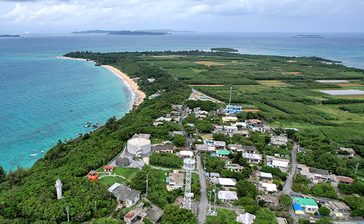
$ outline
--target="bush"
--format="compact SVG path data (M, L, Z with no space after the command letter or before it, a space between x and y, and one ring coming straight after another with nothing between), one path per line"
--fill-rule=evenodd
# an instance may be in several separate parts
M326 208L328 207L322 206L321 206L318 211L319 211L320 215L323 216L329 216L331 212L330 209Z
M176 155L168 153L153 153L150 157L150 164L152 165L165 167L172 168L181 168L183 164L183 161Z

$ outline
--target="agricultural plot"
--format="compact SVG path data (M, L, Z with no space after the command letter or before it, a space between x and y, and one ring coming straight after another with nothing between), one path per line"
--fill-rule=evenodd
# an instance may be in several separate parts
M253 109L245 112L254 112L258 113L273 126L294 127L301 129L316 129L334 137L336 141L347 142L364 132L363 128L364 124L363 109L359 101L364 98L364 71L357 69L353 69L340 65L322 63L322 59L304 57L300 58L292 57L244 55L232 55L221 56L217 55L192 56L168 58L153 58L149 56L143 57L143 63L152 63L161 67L177 79L190 85L195 89L224 102L228 102L230 87L233 88L232 102L235 104L248 105L247 109ZM330 95L326 93L357 94L363 95ZM339 103L332 101L336 104L325 103L335 99L343 101ZM358 102L347 104L346 100L359 100Z

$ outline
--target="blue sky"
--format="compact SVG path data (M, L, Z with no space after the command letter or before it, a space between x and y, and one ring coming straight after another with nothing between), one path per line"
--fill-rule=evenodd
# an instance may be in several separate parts
M0 0L0 33L63 33L78 30L99 29L130 30L157 29L171 29L209 32L213 31L220 32L356 32L364 32L364 0L358 0L4 0Z

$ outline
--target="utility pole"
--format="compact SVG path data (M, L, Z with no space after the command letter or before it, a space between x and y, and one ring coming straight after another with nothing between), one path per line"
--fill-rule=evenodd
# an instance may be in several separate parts
M147 172L146 181L146 197L148 194L148 174Z
M359 164L359 162L358 162L355 169L355 175L356 175L358 170Z
M70 222L69 209L69 207L66 207L67 218L67 222Z
M229 104L228 103L229 107L231 105L232 91L232 85L230 88Z

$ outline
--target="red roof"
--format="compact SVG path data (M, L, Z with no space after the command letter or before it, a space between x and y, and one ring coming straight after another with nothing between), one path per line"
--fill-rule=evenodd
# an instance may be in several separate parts
M105 166L102 168L107 169L113 169L115 167L111 166Z
M349 177L343 176L336 176L336 178L339 182L348 183L352 183L353 181L353 179Z

